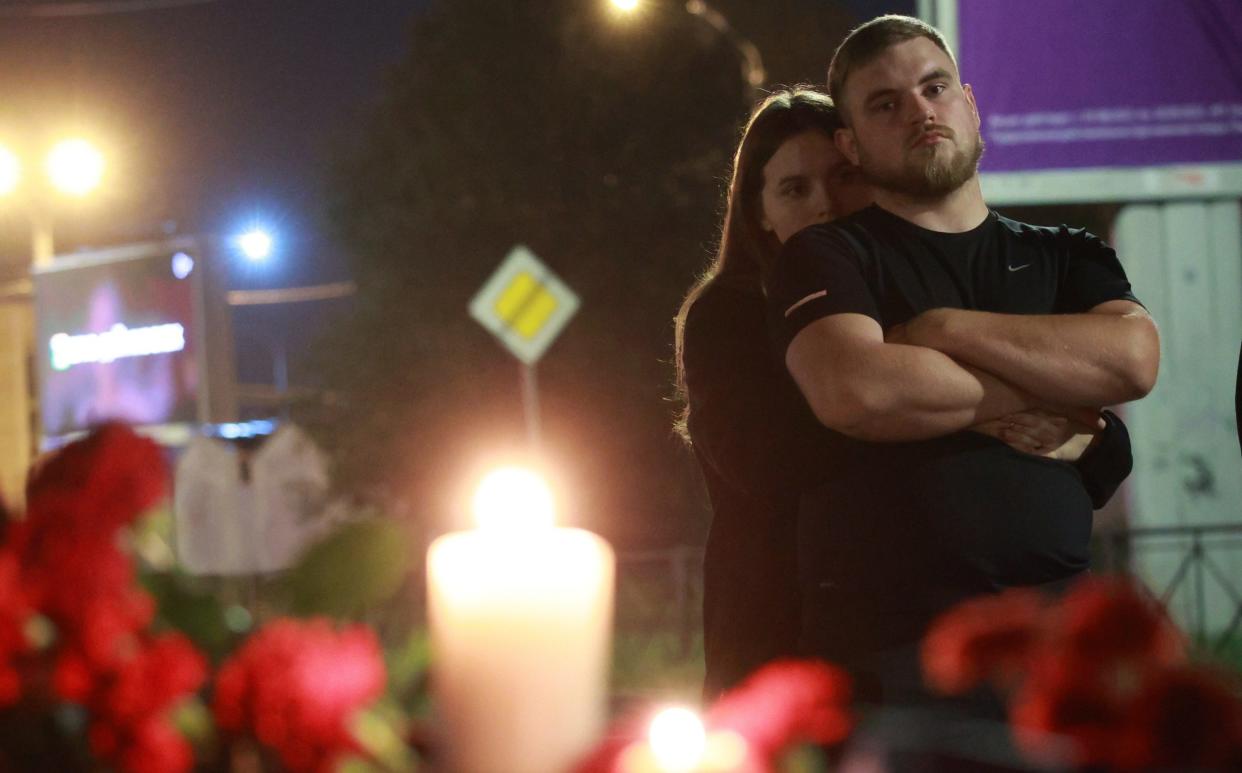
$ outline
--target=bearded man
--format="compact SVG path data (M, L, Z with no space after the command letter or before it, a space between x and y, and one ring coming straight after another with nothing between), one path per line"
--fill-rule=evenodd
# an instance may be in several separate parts
M1037 227L1013 221L987 208L976 171L983 149L975 95L960 79L954 58L939 32L915 18L885 15L854 30L836 51L829 72L829 89L845 120L836 144L872 183L876 204L854 215L804 230L787 241L768 288L772 334L789 374L805 399L807 429L824 449L824 479L802 495L799 517L799 568L803 601L803 643L809 653L841 663L852 671L864 702L905 705L929 700L919 675L918 644L932 618L964 598L1019 586L1057 591L1088 568L1092 507L1078 470L1055 457L1020 453L979 428L1018 411L1043 411L1064 425L1066 435L1092 436L1102 425L1101 407L1138 399L1154 387L1160 350L1155 325L1135 297L1113 249L1081 229Z

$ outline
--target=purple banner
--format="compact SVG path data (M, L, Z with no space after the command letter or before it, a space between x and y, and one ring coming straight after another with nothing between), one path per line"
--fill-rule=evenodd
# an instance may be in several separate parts
M1009 172L1092 167L1115 168L1242 161L1242 0L959 0L959 55L963 81L972 85L980 112L987 149L980 169L985 172Z

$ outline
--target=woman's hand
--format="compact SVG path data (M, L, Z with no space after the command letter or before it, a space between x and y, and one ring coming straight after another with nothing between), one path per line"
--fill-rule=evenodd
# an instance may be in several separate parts
M1049 410L1033 409L1012 414L974 426L972 430L995 437L1021 452L1053 459L1072 462L1080 458L1105 424L1098 412L1086 411L1079 409L1072 411L1073 418ZM1079 423L1089 421L1089 425Z

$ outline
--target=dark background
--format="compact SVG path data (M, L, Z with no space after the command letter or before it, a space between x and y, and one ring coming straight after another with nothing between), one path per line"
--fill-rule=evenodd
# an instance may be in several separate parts
M523 436L518 364L466 315L466 303L512 245L526 243L582 297L583 308L538 366L547 462L562 486L566 520L599 529L625 548L698 541L708 520L693 460L672 433L672 319L687 287L713 254L729 157L750 101L733 47L675 0L652 0L633 18L617 19L603 0L154 0L107 2L4 2L0 8L0 140L29 156L63 132L79 130L98 140L110 163L105 189L76 206L57 206L57 251L129 242L171 233L234 233L259 222L275 232L279 249L265 265L236 260L230 270L233 288L275 287L354 279L360 290L350 301L234 310L241 381L270 381L275 351L289 350L292 383L325 388L336 398L295 404L293 417L311 427L335 459L340 488L441 526L458 517L465 482L483 465L521 452ZM820 82L832 50L853 24L882 12L913 12L913 2L715 0L715 6L762 51L770 83ZM0 271L10 278L24 272L28 227L16 203L0 203Z

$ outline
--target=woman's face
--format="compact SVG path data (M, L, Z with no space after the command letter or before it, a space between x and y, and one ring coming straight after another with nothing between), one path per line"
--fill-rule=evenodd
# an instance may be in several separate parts
M761 225L782 243L802 228L850 214L872 203L872 194L856 168L837 149L830 135L817 129L809 129L786 140L763 167L763 185L761 195Z

